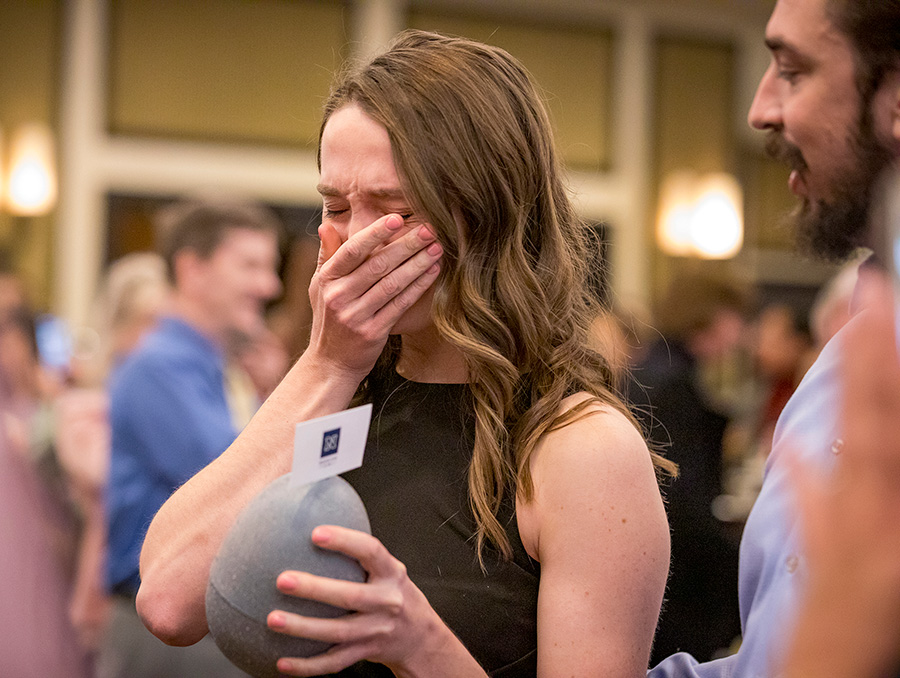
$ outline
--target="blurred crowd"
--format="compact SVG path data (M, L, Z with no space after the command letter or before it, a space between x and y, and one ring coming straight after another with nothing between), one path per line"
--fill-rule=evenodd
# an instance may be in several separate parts
M287 290L279 295L277 254L269 243L256 273L248 272L244 283L195 272L193 260L152 252L132 253L110 264L99 287L89 327L69 328L60 319L33 311L24 285L8 264L0 270L0 515L4 548L0 550L0 585L7 605L0 615L0 631L12 656L2 658L12 675L131 676L123 663L112 669L104 649L117 600L133 608L133 594L109 579L109 497L121 495L121 474L110 473L113 430L110 418L110 385L120 367L166 319L178 318L220 342L224 361L221 384L232 428L224 426L221 448L243 427L303 348L309 320L304 291L315 265L315 248L307 241L287 248ZM730 652L741 638L737 606L737 551L741 527L758 492L776 418L822 346L849 319L857 267L848 264L806 307L773 299L734 280L687 274L673 279L652 311L618 308L596 319L594 337L614 357L621 385L654 448L679 464L680 474L665 487L672 538L672 568L652 662L683 649L702 661ZM248 313L249 322L218 322L231 313ZM239 310L240 299L249 296L253 301ZM241 276L239 265L227 275Z
M219 382L229 423L219 454L288 370L290 357L301 351L307 317L295 294L279 296L278 265L282 231L274 216L261 206L203 201L187 204L209 218L257 210L269 229L261 250L242 224L229 223L212 237L194 222L186 227L199 234L168 254L137 252L110 263L98 288L89 326L71 329L60 318L35 312L24 283L8 262L0 260L0 527L0 597L4 602L0 615L2 673L16 677L63 675L76 677L138 675L107 657L117 596L111 585L108 558L111 482L114 430L111 417L110 384L143 344L167 322L182 322L210 340L213 353L224 362ZM226 280L215 280L208 272L227 254ZM143 406L150 427L157 425L152 402ZM289 261L290 268L313 272L308 263ZM139 528L130 540L139 545L143 536ZM181 478L165 489L169 493L188 478ZM190 366L175 364L172 369L190 372ZM152 515L140 517L145 530ZM243 313L248 322L236 320Z

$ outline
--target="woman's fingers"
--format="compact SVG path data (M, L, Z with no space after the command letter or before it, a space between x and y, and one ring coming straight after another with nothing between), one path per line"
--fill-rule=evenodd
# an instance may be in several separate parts
M334 525L320 525L313 530L311 537L314 544L321 548L340 552L357 560L360 564L369 574L369 579L378 578L391 578L406 575L405 566L395 558L391 554L378 539L364 532Z
M419 299L437 279L440 269L438 264L442 251L438 243L432 243L430 247L421 250L379 279L373 275L360 276L353 280L351 275L333 282L322 293L325 308L345 326L362 335L381 336L386 335L403 313Z
M366 533L337 526L319 526L313 532L312 538L315 546L342 553L357 560L368 574L368 582L360 583L320 576L305 572L288 570L280 574L276 581L277 590L289 595L322 602L350 611L395 613L402 604L402 594L394 584L407 576L405 566L392 556L378 539ZM385 581L388 585L380 586L378 581Z
M395 240L388 242L403 226L403 220L397 215L388 215L353 236L329 256L335 244L330 241L337 235L331 227L321 229L323 238L319 256L319 267L314 285L326 310L330 311L343 324L363 334L381 335L388 331L407 308L420 298L437 277L440 268L436 266L443 252L432 231L426 225L417 226Z
M356 558L369 575L365 583L350 582L293 571L285 571L277 578L277 587L282 593L322 602L351 611L348 615L331 619L311 618L276 610L268 618L269 627L282 633L332 643L333 647L324 654L309 658L284 658L278 662L279 670L293 675L308 676L335 672L363 658L390 666L399 665L414 652L422 652L426 655L450 641L459 643L431 607L423 594L409 579L404 565L390 554L380 541L369 534L336 526L315 527L312 537L315 545ZM424 648L430 642L431 649Z
M340 248L340 252L329 259L330 264L327 273L329 278L338 278L349 275L358 269L373 253L380 245L384 245L402 229L405 224L401 216L394 214L389 214L377 220L370 225L347 239Z
M360 644L349 644L336 646L321 654L307 658L292 658L288 657L279 659L276 665L279 671L288 675L299 676L318 676L335 673L357 662L367 658L372 649L365 643Z
M425 265L430 264L421 274L398 292L393 292L396 287L390 283L387 288L382 290L378 286L367 294L366 302L377 309L372 317L379 328L386 332L391 329L407 309L420 299L436 280L440 271L440 266L437 262L437 257L430 255L430 260L424 261Z
M371 612L378 611L394 613L402 606L402 597L398 591L391 588L322 577L303 572L287 571L278 576L277 583L278 590L286 594L331 605L349 611Z
M360 232L347 241L323 269L322 274L326 280L341 280L341 295L350 298L361 297L374 287L379 293L374 297L381 300L381 305L404 289L441 257L442 249L435 241L434 233L427 226L418 226L394 241L384 244L385 240L379 236L384 232L376 224Z
M277 610L268 614L267 623L272 630L289 635L332 644L355 643L379 634L390 633L393 625L383 619L355 614L350 614L336 618L323 618L298 615Z
M405 287L416 274L416 271L421 272L421 265L425 262L432 262L437 260L442 252L441 246L435 242L434 233L426 226L419 226L396 241L390 243L370 257L361 267L368 279L385 283L393 275L395 279L390 281L386 289L392 296ZM407 262L413 263L411 275L405 271L403 265Z

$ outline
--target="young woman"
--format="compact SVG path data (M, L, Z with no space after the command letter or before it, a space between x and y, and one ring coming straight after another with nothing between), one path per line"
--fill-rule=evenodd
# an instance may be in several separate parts
M326 525L312 532L313 543L357 558L369 574L362 585L285 571L276 583L281 591L357 611L337 620L318 620L273 610L268 625L284 633L336 643L327 653L310 659L280 659L278 669L298 677L347 670L344 675L461 676L644 676L668 568L668 531L651 453L611 388L607 360L587 347L591 311L586 280L589 245L563 183L545 110L529 76L507 52L471 41L408 30L384 54L342 78L326 104L318 153L323 211L319 264L309 290L315 317L310 346L231 448L178 491L155 517L144 546L138 609L151 630L169 643L193 643L206 633L203 598L212 559L239 510L267 483L291 468L293 423L346 408L354 399L375 404L364 467L347 475L367 506L374 536Z

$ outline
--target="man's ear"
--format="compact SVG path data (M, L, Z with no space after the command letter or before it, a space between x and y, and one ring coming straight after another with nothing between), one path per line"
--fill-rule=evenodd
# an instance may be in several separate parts
M174 254L173 261L174 283L177 289L182 290L192 284L199 270L202 261L195 251L185 248Z

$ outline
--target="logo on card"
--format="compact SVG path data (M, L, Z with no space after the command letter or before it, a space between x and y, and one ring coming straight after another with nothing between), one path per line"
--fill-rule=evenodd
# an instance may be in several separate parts
M323 435L321 458L324 458L337 453L340 436L340 428L324 432Z
M362 465L371 416L372 404L368 404L295 424L294 457L291 476L295 484L305 485L358 468Z

